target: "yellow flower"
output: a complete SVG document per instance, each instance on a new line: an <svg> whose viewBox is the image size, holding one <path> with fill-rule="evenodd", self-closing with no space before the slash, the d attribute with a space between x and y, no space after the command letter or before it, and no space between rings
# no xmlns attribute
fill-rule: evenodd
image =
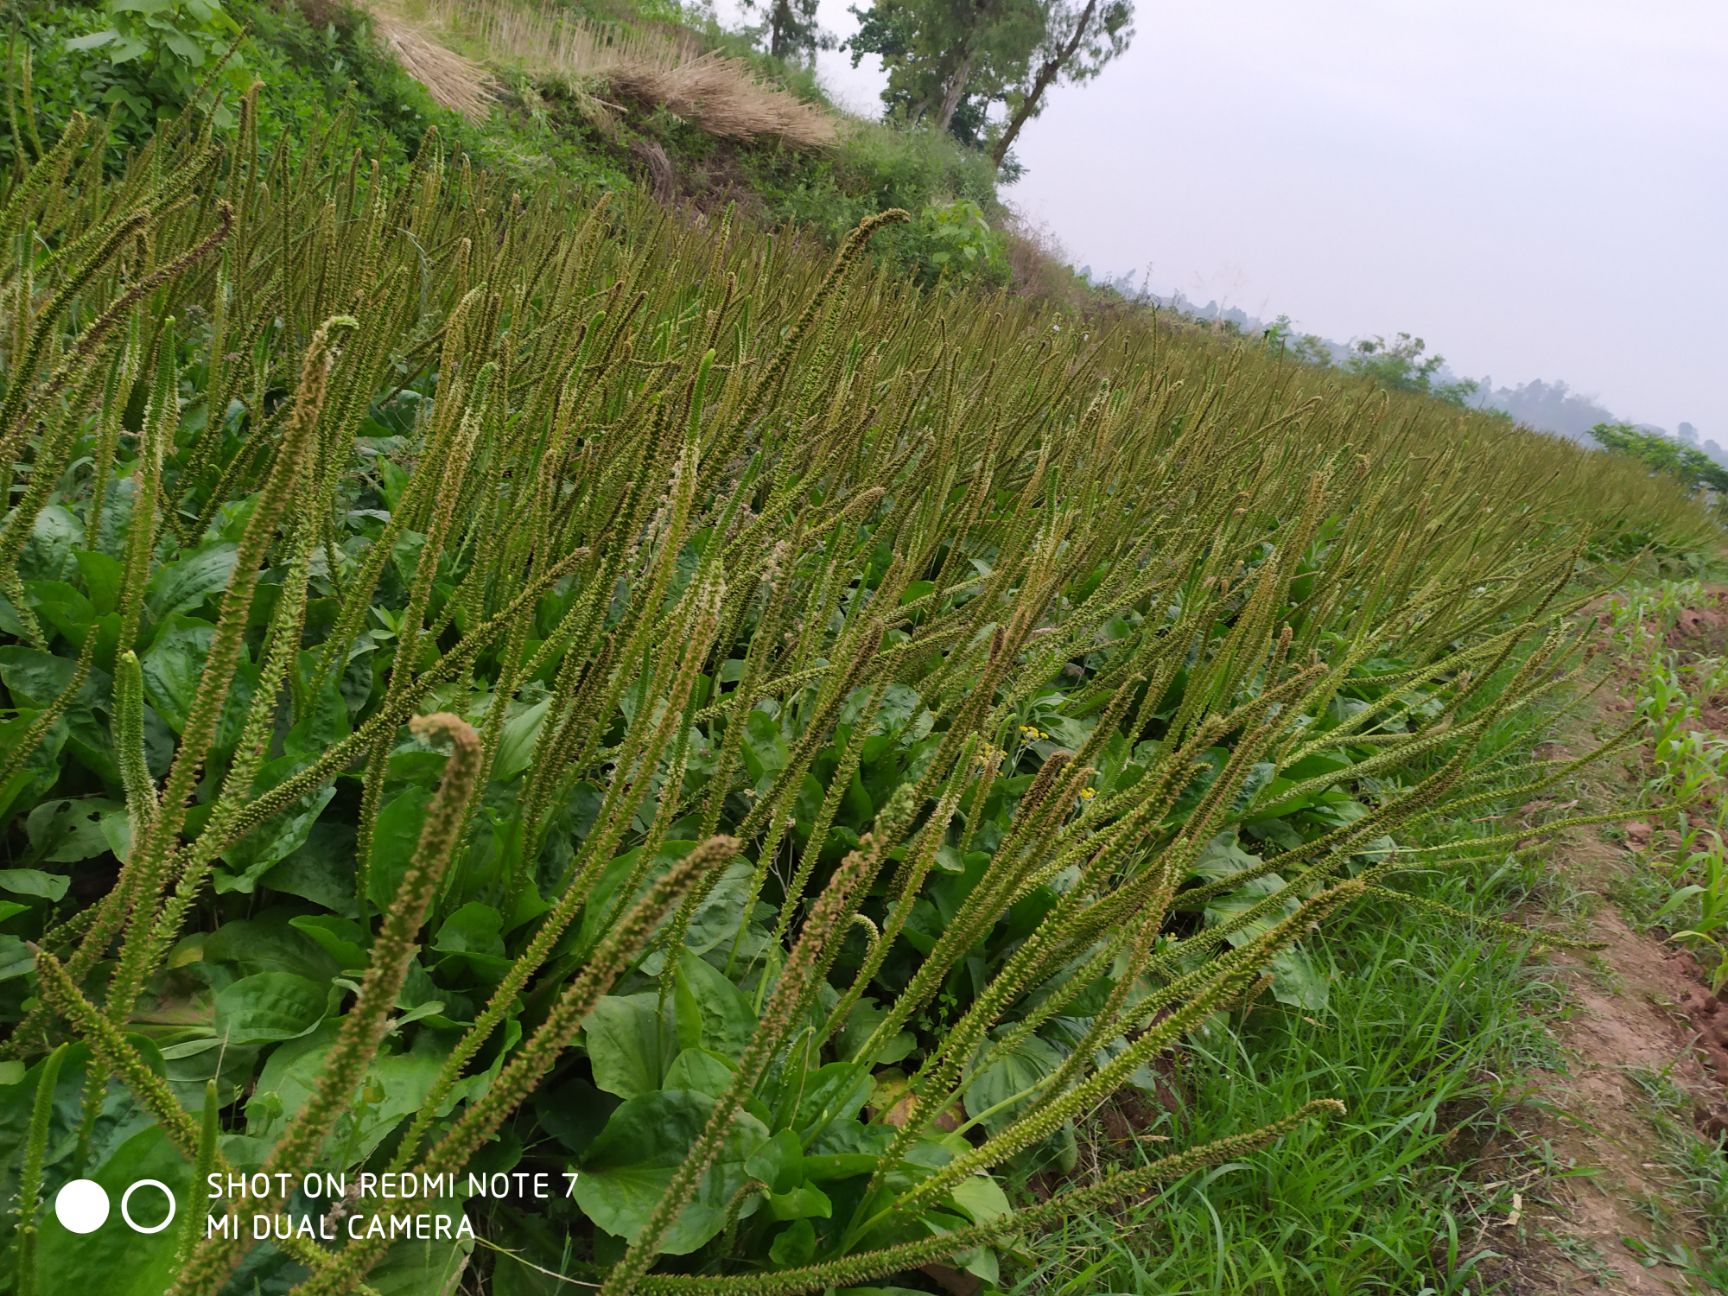
<svg viewBox="0 0 1728 1296"><path fill-rule="evenodd" d="M1089 787L1080 790L1079 795L1082 800L1088 800L1093 799L1096 795L1096 789Z"/></svg>

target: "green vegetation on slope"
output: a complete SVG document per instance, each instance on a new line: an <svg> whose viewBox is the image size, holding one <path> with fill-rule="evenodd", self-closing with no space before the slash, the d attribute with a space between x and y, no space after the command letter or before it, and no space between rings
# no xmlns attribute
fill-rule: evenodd
<svg viewBox="0 0 1728 1296"><path fill-rule="evenodd" d="M206 89L227 95L216 124L219 136L233 133L232 105L255 77L263 84L257 116L260 141L305 149L326 130L331 105L345 104L352 115L351 138L368 158L399 167L415 155L428 128L481 164L534 186L556 177L595 190L622 191L653 180L664 199L819 238L833 247L860 219L890 207L905 207L915 218L873 240L869 256L929 285L943 278L1000 285L1015 273L1076 294L1079 280L1003 230L992 165L985 156L931 130L849 120L829 145L795 148L771 134L723 138L661 106L621 95L604 74L574 75L517 44L522 37L556 36L559 23L629 36L666 30L664 19L629 9L552 9L547 20L500 33L497 15L515 12L508 6L456 6L434 32L496 68L495 99L483 120L472 121L441 106L379 46L375 21L362 9L314 0L231 0L225 7L171 0L153 6L175 21L139 32L136 46L101 37L123 26L107 6L59 6L44 0L0 0L11 39L7 93L13 132L0 133L0 163L14 171L62 132L74 108L110 115L113 165ZM818 105L822 97L807 72L751 52L746 43L711 26L700 32L674 26L678 48L689 42L747 64L764 82Z"/></svg>
<svg viewBox="0 0 1728 1296"><path fill-rule="evenodd" d="M1697 628L1710 626L1716 602L1696 580L1626 590L1611 602L1608 613L1623 657L1632 670L1638 708L1647 725L1648 766L1645 785L1658 804L1662 836L1649 843L1652 875L1648 882L1658 897L1646 917L1693 951L1713 991L1728 989L1728 808L1721 791L1728 783L1728 736L1724 736L1717 703L1728 694L1728 656L1710 652L1714 645L1698 641ZM1682 620L1693 621L1691 636L1682 631Z"/></svg>
<svg viewBox="0 0 1728 1296"><path fill-rule="evenodd" d="M1622 423L1597 423L1590 431L1591 437L1605 449L1633 460L1650 471L1672 477L1689 490L1707 490L1722 498L1728 498L1728 469L1717 463L1700 449L1671 439L1657 432Z"/></svg>
<svg viewBox="0 0 1728 1296"><path fill-rule="evenodd" d="M3 193L8 338L0 421L9 509L0 535L8 841L5 1002L15 1062L0 1118L31 1155L5 1172L25 1216L12 1266L161 1291L176 1249L72 1237L32 1205L69 1175L189 1183L192 1167L577 1171L570 1199L465 1203L485 1246L198 1243L174 1291L214 1291L239 1261L245 1290L434 1289L453 1265L506 1292L544 1268L601 1281L603 1291L818 1291L952 1261L989 1277L1038 1231L1264 1143L1312 1105L1115 1173L1084 1172L1065 1150L1100 1099L1146 1085L1187 1035L1251 992L1314 1014L1335 1011L1316 944L1366 888L1507 846L1493 835L1449 849L1447 825L1503 794L1508 770L1479 758L1495 727L1564 686L1578 665L1555 601L1581 556L1700 544L1710 525L1682 493L1576 448L1133 321L1096 333L1006 295L928 294L857 261L865 226L832 258L731 228L669 220L629 194L596 204L554 184L530 191L426 147L406 171L369 167L337 131L311 149L259 149L247 104L232 150L173 126L116 178L87 120ZM1005 1191L1038 1168L1057 1176L1039 1205ZM1510 773L1522 793L1566 774L1540 763Z"/></svg>

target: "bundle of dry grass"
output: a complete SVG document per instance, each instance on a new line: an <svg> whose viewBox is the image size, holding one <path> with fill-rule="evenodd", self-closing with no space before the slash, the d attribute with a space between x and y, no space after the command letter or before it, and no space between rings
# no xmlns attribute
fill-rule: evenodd
<svg viewBox="0 0 1728 1296"><path fill-rule="evenodd" d="M681 28L603 25L550 8L500 0L422 0L419 9L430 23L461 32L499 62L516 64L526 69L581 77L596 76L619 64L672 68L701 56L704 48L691 31Z"/></svg>
<svg viewBox="0 0 1728 1296"><path fill-rule="evenodd" d="M742 61L703 51L692 33L667 34L643 29L612 30L544 8L533 8L506 2L462 2L458 0L427 0L422 10L430 24L463 34L499 63L513 63L533 73L605 85L616 95L649 107L660 107L718 137L743 140L772 136L796 147L815 148L831 144L838 134L835 118L780 88L763 82Z"/></svg>
<svg viewBox="0 0 1728 1296"><path fill-rule="evenodd" d="M485 119L497 94L497 84L484 67L433 39L420 28L384 8L373 8L372 13L374 29L385 46L407 72L424 86L436 102L473 120Z"/></svg>
<svg viewBox="0 0 1728 1296"><path fill-rule="evenodd" d="M708 54L669 69L625 62L614 65L602 75L615 93L666 110L716 136L745 140L772 135L798 147L822 147L832 142L837 134L833 118L779 89L759 82L741 62L714 54Z"/></svg>

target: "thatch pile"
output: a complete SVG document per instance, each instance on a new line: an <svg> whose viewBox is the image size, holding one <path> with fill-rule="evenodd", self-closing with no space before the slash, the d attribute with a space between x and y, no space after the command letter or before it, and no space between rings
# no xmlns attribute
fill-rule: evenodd
<svg viewBox="0 0 1728 1296"><path fill-rule="evenodd" d="M817 148L833 143L838 131L834 117L778 87L762 82L743 61L703 50L690 32L664 33L642 29L612 30L544 8L533 8L497 0L476 3L453 0L428 0L423 11L430 26L459 33L501 64L514 64L535 75L560 77L590 86L603 86L612 95L651 108L662 108L714 135L739 141L772 136L796 147ZM432 88L433 84L399 52L409 70Z"/></svg>
<svg viewBox="0 0 1728 1296"><path fill-rule="evenodd" d="M385 46L407 72L423 85L436 102L473 120L481 120L487 115L497 94L497 83L482 65L441 44L422 29L387 9L377 8L372 11L374 29Z"/></svg>

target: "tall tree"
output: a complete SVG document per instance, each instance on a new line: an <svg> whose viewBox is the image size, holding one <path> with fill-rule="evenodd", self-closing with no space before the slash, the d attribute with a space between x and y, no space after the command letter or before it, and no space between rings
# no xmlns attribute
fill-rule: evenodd
<svg viewBox="0 0 1728 1296"><path fill-rule="evenodd" d="M1080 83L1095 77L1111 59L1124 52L1132 38L1133 0L1086 0L1080 5L1071 0L1042 0L1042 35L1028 63L1029 76L1004 97L1009 114L991 149L993 161L1000 168L1026 122L1043 111L1045 93L1056 83Z"/></svg>
<svg viewBox="0 0 1728 1296"><path fill-rule="evenodd" d="M861 27L848 43L855 67L865 52L881 56L888 81L881 95L890 116L929 123L969 144L981 146L988 113L1024 78L1044 28L1043 0L876 0L867 8L853 7Z"/></svg>
<svg viewBox="0 0 1728 1296"><path fill-rule="evenodd" d="M743 8L748 11L765 9L767 14L766 37L770 54L777 59L807 63L819 48L833 48L833 38L822 31L817 20L818 0L743 0Z"/></svg>

